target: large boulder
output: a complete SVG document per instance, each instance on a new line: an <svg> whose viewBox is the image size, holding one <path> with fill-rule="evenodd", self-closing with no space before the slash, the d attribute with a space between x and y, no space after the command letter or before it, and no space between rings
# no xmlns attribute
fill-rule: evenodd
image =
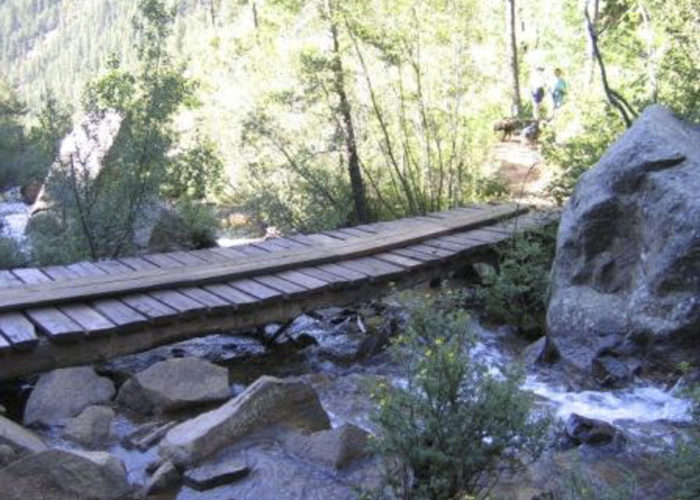
<svg viewBox="0 0 700 500"><path fill-rule="evenodd" d="M41 375L26 404L24 415L24 425L38 424L48 426L64 423L65 419L71 418L76 416L89 406L107 403L112 399L115 393L115 388L110 379L97 375L91 366L59 369Z"/></svg>
<svg viewBox="0 0 700 500"><path fill-rule="evenodd" d="M552 292L547 314L548 334L555 342L568 367L590 379L593 360L602 356L634 364L635 359L647 360L644 368L670 367L681 361L700 362L700 206L700 127L683 122L661 106L649 107L629 130L612 146L595 167L583 175L562 214L552 275Z"/></svg>
<svg viewBox="0 0 700 500"><path fill-rule="evenodd" d="M105 500L124 498L130 491L124 467L120 460L106 452L70 452L65 450L51 449L14 462L0 471L0 482L3 500L26 500L31 499L54 500L73 500L77 499L88 500L94 499Z"/></svg>
<svg viewBox="0 0 700 500"><path fill-rule="evenodd" d="M178 410L196 405L223 401L230 397L227 369L198 358L190 357L172 359L160 362L135 375L122 386L119 392L118 401L143 414L163 413Z"/></svg>
<svg viewBox="0 0 700 500"><path fill-rule="evenodd" d="M15 452L22 453L36 453L48 449L44 442L35 434L29 430L4 417L0 416L0 445L11 447Z"/></svg>
<svg viewBox="0 0 700 500"><path fill-rule="evenodd" d="M196 464L219 449L226 447L255 432L271 428L282 428L312 432L328 429L330 425L328 416L321 405L316 393L309 385L297 380L285 380L264 376L254 382L240 395L216 409L202 414L171 429L160 444L159 455L181 467Z"/></svg>
<svg viewBox="0 0 700 500"><path fill-rule="evenodd" d="M32 215L42 212L50 208L56 200L52 199L51 190L45 188L51 180L70 174L71 170L77 170L77 179L96 179L102 171L105 158L111 149L119 133L124 116L115 110L107 110L103 112L89 114L84 117L61 143L58 156L50 168L44 186L35 194L31 193L35 200L32 209ZM26 198L30 198L29 193Z"/></svg>

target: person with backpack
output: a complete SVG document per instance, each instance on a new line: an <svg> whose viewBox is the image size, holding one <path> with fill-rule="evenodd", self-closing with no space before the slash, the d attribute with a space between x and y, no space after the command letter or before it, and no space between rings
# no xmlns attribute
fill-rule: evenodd
<svg viewBox="0 0 700 500"><path fill-rule="evenodd" d="M546 93L546 85L544 73L544 67L536 67L536 71L531 79L530 85L530 89L533 106L533 113L535 120L540 120L542 113L542 106Z"/></svg>

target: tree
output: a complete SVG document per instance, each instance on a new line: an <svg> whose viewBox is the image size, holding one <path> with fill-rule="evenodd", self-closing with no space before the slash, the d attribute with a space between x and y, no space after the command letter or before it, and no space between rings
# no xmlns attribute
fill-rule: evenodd
<svg viewBox="0 0 700 500"><path fill-rule="evenodd" d="M507 0L508 4L507 11L507 18L509 49L509 54L510 66L513 90L512 101L512 106L513 114L517 116L521 115L522 109L519 74L518 48L516 34L516 7L515 0Z"/></svg>

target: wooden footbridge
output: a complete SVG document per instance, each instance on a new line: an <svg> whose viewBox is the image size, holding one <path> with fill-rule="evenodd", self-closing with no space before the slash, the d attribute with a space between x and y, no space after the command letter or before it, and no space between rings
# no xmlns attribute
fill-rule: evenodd
<svg viewBox="0 0 700 500"><path fill-rule="evenodd" d="M91 363L220 330L235 330L288 319L304 311L363 300L384 292L391 281L400 283L444 275L447 269L466 264L485 250L527 228L543 224L547 217L510 204L485 204L389 222L378 223L308 235L287 236L234 247L147 255L97 262L83 262L70 265L0 271L0 381L59 367Z"/></svg>

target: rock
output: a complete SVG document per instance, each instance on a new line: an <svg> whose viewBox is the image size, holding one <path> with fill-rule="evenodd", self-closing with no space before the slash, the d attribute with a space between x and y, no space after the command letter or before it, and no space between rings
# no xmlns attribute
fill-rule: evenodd
<svg viewBox="0 0 700 500"><path fill-rule="evenodd" d="M51 192L44 187L52 179L66 174L73 168L78 170L77 179L89 178L96 179L102 171L104 160L118 136L123 118L122 114L114 110L107 110L103 112L88 114L61 143L60 151L56 160L50 167L46 180L36 196L32 211L32 215L45 211L51 207L54 201L51 196Z"/></svg>
<svg viewBox="0 0 700 500"><path fill-rule="evenodd" d="M201 491L210 489L233 482L246 476L250 471L247 465L241 461L230 460L216 464L206 464L186 471L184 475L184 483L191 488Z"/></svg>
<svg viewBox="0 0 700 500"><path fill-rule="evenodd" d="M614 357L608 356L599 356L592 360L592 374L595 381L601 386L609 388L621 388L626 386L633 380L633 372L626 363Z"/></svg>
<svg viewBox="0 0 700 500"><path fill-rule="evenodd" d="M237 364L250 359L265 355L266 350L260 341L249 336L237 335L213 334L159 347L142 352L120 357L101 363L97 367L98 372L108 375L120 385L124 383L132 376L159 362L174 358L191 357L200 358L219 365Z"/></svg>
<svg viewBox="0 0 700 500"><path fill-rule="evenodd" d="M0 405L0 416L5 416L7 413L7 409L1 403Z"/></svg>
<svg viewBox="0 0 700 500"><path fill-rule="evenodd" d="M53 449L34 454L14 462L0 471L0 482L3 500L26 500L31 499L54 500L97 499L106 500L122 498L130 492L130 487L127 481L126 472L122 463L112 455L102 452L71 452L64 450Z"/></svg>
<svg viewBox="0 0 700 500"><path fill-rule="evenodd" d="M602 354L646 359L662 367L674 367L680 360L699 365L700 301L700 196L700 127L682 122L661 106L648 107L629 130L612 146L595 167L583 175L565 208L560 222L547 317L548 334L554 339L569 367L589 376L593 359Z"/></svg>
<svg viewBox="0 0 700 500"><path fill-rule="evenodd" d="M15 450L11 446L4 444L0 444L0 469L11 463L17 459L17 454Z"/></svg>
<svg viewBox="0 0 700 500"><path fill-rule="evenodd" d="M559 353L555 344L548 337L544 336L528 345L522 352L521 357L525 365L530 366L542 364L548 364L555 363L559 358Z"/></svg>
<svg viewBox="0 0 700 500"><path fill-rule="evenodd" d="M285 447L292 453L302 458L335 468L342 468L354 461L362 458L368 454L368 445L369 433L351 424L345 424L340 427L331 430L317 432L307 436L299 433L294 433L285 440Z"/></svg>
<svg viewBox="0 0 700 500"><path fill-rule="evenodd" d="M600 420L588 418L574 413L567 420L565 427L566 434L577 443L583 443L594 446L600 446L612 443L617 444L622 444L625 440L624 436L618 428L606 422Z"/></svg>
<svg viewBox="0 0 700 500"><path fill-rule="evenodd" d="M26 404L24 415L24 425L36 424L51 425L59 423L68 418L76 416L89 406L107 403L112 399L115 393L114 384L107 378L98 376L91 367L77 367L60 369L41 375Z"/></svg>
<svg viewBox="0 0 700 500"><path fill-rule="evenodd" d="M108 441L111 435L111 424L115 414L114 410L105 406L90 406L83 411L79 416L69 420L63 433L63 437L89 448L94 448Z"/></svg>
<svg viewBox="0 0 700 500"><path fill-rule="evenodd" d="M267 376L263 376L250 385L243 393L215 410L202 414L171 429L160 444L160 455L167 460L172 460L176 465L185 466L199 463L203 458L251 433L273 427L302 430L311 432L330 428L328 416L321 405L315 392L311 387L297 380L284 380Z"/></svg>
<svg viewBox="0 0 700 500"><path fill-rule="evenodd" d="M170 492L175 490L181 484L182 475L172 462L165 462L159 466L153 474L145 488L146 496L150 495Z"/></svg>
<svg viewBox="0 0 700 500"><path fill-rule="evenodd" d="M228 382L228 370L198 358L180 358L160 362L139 373L130 379L121 387L117 400L121 403L142 414L164 413L198 405L222 401L230 397Z"/></svg>
<svg viewBox="0 0 700 500"><path fill-rule="evenodd" d="M21 453L37 453L48 449L42 439L27 429L4 417L0 416L0 445L5 445L9 446L15 451Z"/></svg>
<svg viewBox="0 0 700 500"><path fill-rule="evenodd" d="M35 179L23 186L22 186L20 191L22 200L25 204L29 205L33 205L36 201L38 196L44 184L40 181Z"/></svg>
<svg viewBox="0 0 700 500"><path fill-rule="evenodd" d="M136 226L134 232L134 244L137 249L150 253L158 253L216 246L216 241L213 237L202 232L195 232L186 222L175 206L159 200L153 200L149 203L145 203L136 220Z"/></svg>

